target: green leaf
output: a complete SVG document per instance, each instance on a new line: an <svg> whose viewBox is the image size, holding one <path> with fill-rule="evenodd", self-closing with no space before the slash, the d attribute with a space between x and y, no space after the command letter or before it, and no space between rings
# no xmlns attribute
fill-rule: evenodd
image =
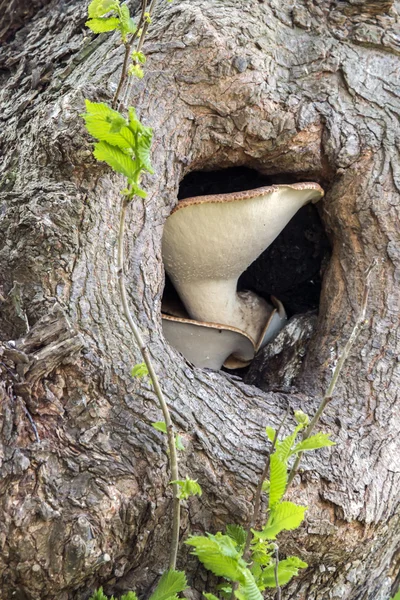
<svg viewBox="0 0 400 600"><path fill-rule="evenodd" d="M400 600L400 591L391 599L392 600Z"/></svg>
<svg viewBox="0 0 400 600"><path fill-rule="evenodd" d="M192 480L187 475L185 480L176 480L169 482L172 484L176 484L180 487L179 495L179 499L184 500L192 496L196 495L201 496L202 492L201 486L197 482L197 480Z"/></svg>
<svg viewBox="0 0 400 600"><path fill-rule="evenodd" d="M133 61L145 64L146 60L146 58L143 52L134 51L133 53L132 51L131 57Z"/></svg>
<svg viewBox="0 0 400 600"><path fill-rule="evenodd" d="M253 542L251 546L251 560L252 562L262 566L267 566L271 563L272 559L273 546L267 543L263 540L258 540L257 542Z"/></svg>
<svg viewBox="0 0 400 600"><path fill-rule="evenodd" d="M95 147L93 153L97 160L106 162L113 170L122 174L131 179L135 179L138 174L138 169L135 163L130 156L125 153L119 148L103 141L95 143Z"/></svg>
<svg viewBox="0 0 400 600"><path fill-rule="evenodd" d="M244 581L244 572L246 565L237 549L233 540L228 536L219 532L215 535L209 534L206 536L191 536L184 543L194 548L192 554L196 555L206 568L214 574L225 578L232 581Z"/></svg>
<svg viewBox="0 0 400 600"><path fill-rule="evenodd" d="M152 423L152 427L158 431L163 432L161 433L167 434L167 426L165 422L163 421L159 421L161 422L156 422Z"/></svg>
<svg viewBox="0 0 400 600"><path fill-rule="evenodd" d="M103 589L101 586L99 589L95 591L93 595L91 596L89 600L108 600L107 596L103 593Z"/></svg>
<svg viewBox="0 0 400 600"><path fill-rule="evenodd" d="M267 426L265 429L268 439L273 443L275 439L276 434L276 430L274 428Z"/></svg>
<svg viewBox="0 0 400 600"><path fill-rule="evenodd" d="M105 141L110 144L118 147L123 150L128 149L134 149L136 142L135 137L129 127L127 120L118 112L112 109L104 103L95 103L85 99L85 103L87 112L82 115L85 121L87 130L92 136L101 141Z"/></svg>
<svg viewBox="0 0 400 600"><path fill-rule="evenodd" d="M291 530L296 529L300 525L304 518L304 514L307 507L294 504L290 502L282 502L272 509L267 523L261 531L253 531L255 538L258 538L272 540L283 530Z"/></svg>
<svg viewBox="0 0 400 600"><path fill-rule="evenodd" d="M261 593L251 572L245 568L244 575L245 580L243 584L241 583L238 590L235 592L235 596L240 600L263 600L263 597Z"/></svg>
<svg viewBox="0 0 400 600"><path fill-rule="evenodd" d="M175 442L176 449L180 451L184 451L185 450L185 446L183 444L182 439L180 435L176 435Z"/></svg>
<svg viewBox="0 0 400 600"><path fill-rule="evenodd" d="M287 482L287 468L285 463L280 460L278 455L275 452L270 458L270 478L269 501L269 509L273 508L281 499L285 493Z"/></svg>
<svg viewBox="0 0 400 600"><path fill-rule="evenodd" d="M335 442L329 439L329 434L322 433L318 433L302 441L297 444L292 451L291 454L294 454L299 452L315 450L320 448L327 447L335 445Z"/></svg>
<svg viewBox="0 0 400 600"><path fill-rule="evenodd" d="M276 443L276 454L282 462L286 462L290 455L292 447L294 443L297 436L298 432L301 428L301 426L297 426L294 432L290 435L285 438L280 442Z"/></svg>
<svg viewBox="0 0 400 600"><path fill-rule="evenodd" d="M298 411L294 411L294 415L295 419L299 425L302 425L303 427L308 426L309 422L309 418L307 414L300 410L296 410Z"/></svg>
<svg viewBox="0 0 400 600"><path fill-rule="evenodd" d="M270 487L270 481L266 479L262 483L262 491L266 493L269 493Z"/></svg>
<svg viewBox="0 0 400 600"><path fill-rule="evenodd" d="M144 377L149 375L148 369L145 363L143 362L138 364L137 364L132 368L131 372L131 376L139 378Z"/></svg>
<svg viewBox="0 0 400 600"><path fill-rule="evenodd" d="M161 578L155 590L151 596L149 600L167 600L179 593L183 591L187 588L187 583L185 573L181 571L169 570L164 573Z"/></svg>
<svg viewBox="0 0 400 600"><path fill-rule="evenodd" d="M129 193L129 196L132 197L136 195L142 198L146 198L147 197L147 193L136 183L132 180L130 180L131 190Z"/></svg>
<svg viewBox="0 0 400 600"><path fill-rule="evenodd" d="M137 64L131 64L128 69L128 73L130 76L134 76L138 78L138 79L142 79L144 76L144 72L142 68Z"/></svg>
<svg viewBox="0 0 400 600"><path fill-rule="evenodd" d="M242 526L233 524L226 525L226 534L233 540L234 540L239 550L243 548L246 542L247 534L245 530Z"/></svg>
<svg viewBox="0 0 400 600"><path fill-rule="evenodd" d="M203 596L208 600L219 600L216 596L211 593L209 593L203 592Z"/></svg>
<svg viewBox="0 0 400 600"><path fill-rule="evenodd" d="M98 34L112 31L116 30L119 26L119 19L115 17L110 17L106 18L93 18L86 21L85 25L89 28L95 33Z"/></svg>
<svg viewBox="0 0 400 600"><path fill-rule="evenodd" d="M138 598L135 592L130 591L122 596L121 596L120 600L138 600Z"/></svg>
<svg viewBox="0 0 400 600"><path fill-rule="evenodd" d="M114 10L117 10L119 5L119 0L92 0L88 7L88 16L91 18L95 18L104 16L107 13Z"/></svg>
<svg viewBox="0 0 400 600"><path fill-rule="evenodd" d="M308 565L297 557L289 557L278 562L278 582L280 586L287 584L291 580L293 576L297 576L299 568L307 568ZM275 565L266 568L262 574L261 581L265 587L272 588L276 588L275 571Z"/></svg>
<svg viewBox="0 0 400 600"><path fill-rule="evenodd" d="M122 38L125 40L128 33L135 33L137 28L135 22L133 18L131 18L128 6L125 4L119 7L118 13L120 18L120 24L119 26Z"/></svg>

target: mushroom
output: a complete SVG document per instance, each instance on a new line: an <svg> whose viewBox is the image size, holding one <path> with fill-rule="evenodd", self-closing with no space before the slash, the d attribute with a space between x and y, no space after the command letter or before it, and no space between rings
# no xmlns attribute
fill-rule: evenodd
<svg viewBox="0 0 400 600"><path fill-rule="evenodd" d="M219 324L206 323L163 314L162 321L164 335L170 344L185 356L185 358L196 366L219 370L230 355L237 356L241 366L245 366L254 358L255 352L253 341L242 332L232 327Z"/></svg>
<svg viewBox="0 0 400 600"><path fill-rule="evenodd" d="M242 192L189 198L179 202L165 222L162 250L165 267L191 319L208 324L214 323L239 330L252 339L256 348L260 347L266 337L265 326L271 315L271 310L267 302L252 292L237 292L237 282L240 275L272 242L298 210L310 201L316 202L325 194L317 183L299 183L290 185L276 185Z"/></svg>

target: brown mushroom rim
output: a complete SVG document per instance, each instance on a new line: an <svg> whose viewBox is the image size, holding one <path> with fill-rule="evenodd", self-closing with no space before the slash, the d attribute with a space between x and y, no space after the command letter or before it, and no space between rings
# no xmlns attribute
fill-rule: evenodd
<svg viewBox="0 0 400 600"><path fill-rule="evenodd" d="M248 334L241 330L237 328L231 326L220 324L204 322L167 315L162 313L161 316L163 320L166 320L189 324L201 327L210 328L238 333L250 340L255 349L256 347L256 343Z"/></svg>
<svg viewBox="0 0 400 600"><path fill-rule="evenodd" d="M290 184L279 184L271 186L267 186L245 191L222 194L209 195L186 198L180 201L171 212L172 214L182 208L189 206L206 203L216 203L231 202L251 199L278 191L279 189L284 188L299 190L317 190L320 194L321 199L324 195L324 191L319 184L312 182L300 182L302 183Z"/></svg>

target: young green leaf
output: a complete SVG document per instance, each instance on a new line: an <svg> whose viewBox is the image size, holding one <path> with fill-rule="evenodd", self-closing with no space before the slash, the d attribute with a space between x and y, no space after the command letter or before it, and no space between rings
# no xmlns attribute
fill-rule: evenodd
<svg viewBox="0 0 400 600"><path fill-rule="evenodd" d="M282 498L285 492L287 483L287 468L285 463L280 460L279 456L275 453L270 458L270 478L269 501L269 509L273 508Z"/></svg>
<svg viewBox="0 0 400 600"><path fill-rule="evenodd" d="M246 542L247 534L243 527L239 525L231 524L226 526L226 533L236 544L239 550L243 548Z"/></svg>
<svg viewBox="0 0 400 600"><path fill-rule="evenodd" d="M176 480L169 482L172 484L176 484L180 487L179 494L179 499L184 500L192 496L196 495L201 496L202 492L201 486L198 484L196 480L192 480L187 475L185 480Z"/></svg>
<svg viewBox="0 0 400 600"><path fill-rule="evenodd" d="M129 155L124 153L121 149L106 142L102 141L95 144L93 154L97 160L106 162L110 166L116 171L126 176L127 178L135 180L138 175L138 169L135 163Z"/></svg>
<svg viewBox="0 0 400 600"><path fill-rule="evenodd" d="M318 433L298 443L292 450L291 454L295 454L295 453L314 450L335 445L335 442L329 439L329 434L323 433Z"/></svg>
<svg viewBox="0 0 400 600"><path fill-rule="evenodd" d="M211 593L209 593L203 592L203 596L207 599L205 600L219 600L216 596Z"/></svg>
<svg viewBox="0 0 400 600"><path fill-rule="evenodd" d="M270 544L263 540L259 540L252 543L251 548L251 561L261 566L268 566L272 561L272 556L273 548Z"/></svg>
<svg viewBox="0 0 400 600"><path fill-rule="evenodd" d="M142 79L144 76L144 72L142 68L137 64L131 64L128 69L128 73L129 75L137 77L138 79Z"/></svg>
<svg viewBox="0 0 400 600"><path fill-rule="evenodd" d="M178 451L183 451L185 450L185 446L183 444L182 439L180 435L176 435L175 441L175 445Z"/></svg>
<svg viewBox="0 0 400 600"><path fill-rule="evenodd" d="M278 582L280 586L287 584L293 577L298 575L298 570L301 568L307 568L308 565L297 557L289 557L278 562ZM268 567L263 571L260 582L267 588L276 588L275 569L275 565L272 566Z"/></svg>
<svg viewBox="0 0 400 600"><path fill-rule="evenodd" d="M136 364L132 369L131 372L131 376L139 378L150 375L149 374L148 369L145 363L144 362Z"/></svg>
<svg viewBox="0 0 400 600"><path fill-rule="evenodd" d="M290 454L293 445L296 439L298 433L302 426L298 425L295 429L293 433L285 438L281 441L276 444L276 454L282 462L286 462Z"/></svg>
<svg viewBox="0 0 400 600"><path fill-rule="evenodd" d="M103 589L101 586L99 589L95 591L93 595L91 596L89 600L108 600L107 596L103 593Z"/></svg>
<svg viewBox="0 0 400 600"><path fill-rule="evenodd" d="M159 421L161 422L156 422L152 423L152 427L158 431L163 432L161 433L167 434L167 426L165 422L163 421Z"/></svg>
<svg viewBox="0 0 400 600"><path fill-rule="evenodd" d="M110 144L118 147L123 150L128 149L134 149L136 141L135 136L129 127L127 120L118 112L112 109L104 103L95 103L85 99L86 111L82 116L85 121L86 127L88 131L92 136L101 141L105 141Z"/></svg>
<svg viewBox="0 0 400 600"><path fill-rule="evenodd" d="M304 514L307 507L294 504L290 502L282 502L272 509L267 523L261 531L253 531L254 536L257 540L258 538L272 540L283 530L291 530L296 529L300 525L304 518Z"/></svg>
<svg viewBox="0 0 400 600"><path fill-rule="evenodd" d="M400 600L400 591L391 599L392 600Z"/></svg>
<svg viewBox="0 0 400 600"><path fill-rule="evenodd" d="M275 439L276 434L276 430L273 428L269 426L268 425L265 429L267 436L271 443L273 443Z"/></svg>
<svg viewBox="0 0 400 600"><path fill-rule="evenodd" d="M302 425L303 427L308 426L309 422L309 418L307 414L300 410L296 410L298 411L294 411L294 415L295 419L299 425Z"/></svg>
<svg viewBox="0 0 400 600"><path fill-rule="evenodd" d="M191 536L184 543L194 548L192 554L196 555L202 564L215 575L220 576L232 581L244 581L243 573L246 568L246 564L241 557L241 553L236 548L234 541L228 536L219 532L215 535L209 534L206 536Z"/></svg>
<svg viewBox="0 0 400 600"><path fill-rule="evenodd" d="M238 600L263 600L263 597L250 570L246 569L244 571L244 583L241 582L239 587L235 594Z"/></svg>
<svg viewBox="0 0 400 600"><path fill-rule="evenodd" d="M138 598L135 592L130 591L122 596L121 596L120 600L138 600Z"/></svg>
<svg viewBox="0 0 400 600"><path fill-rule="evenodd" d="M119 26L122 38L125 42L127 35L131 33L135 33L136 29L136 25L134 20L135 19L131 18L128 6L125 4L119 7L118 13L120 20Z"/></svg>
<svg viewBox="0 0 400 600"><path fill-rule="evenodd" d="M133 53L132 51L131 57L133 61L138 62L143 64L146 62L146 58L143 52L134 51Z"/></svg>
<svg viewBox="0 0 400 600"><path fill-rule="evenodd" d="M115 17L107 17L109 18L103 17L105 18L93 18L86 21L85 25L89 28L95 33L98 34L112 31L116 30L119 26L119 19Z"/></svg>
<svg viewBox="0 0 400 600"><path fill-rule="evenodd" d="M148 600L167 600L175 596L187 588L187 583L185 573L181 571L169 570L163 574L155 590Z"/></svg>
<svg viewBox="0 0 400 600"><path fill-rule="evenodd" d="M119 6L119 0L92 0L88 7L88 14L89 18L97 18L103 16L109 12L117 10Z"/></svg>
<svg viewBox="0 0 400 600"><path fill-rule="evenodd" d="M269 493L270 487L270 481L266 479L266 480L263 481L262 486L262 491L266 493Z"/></svg>

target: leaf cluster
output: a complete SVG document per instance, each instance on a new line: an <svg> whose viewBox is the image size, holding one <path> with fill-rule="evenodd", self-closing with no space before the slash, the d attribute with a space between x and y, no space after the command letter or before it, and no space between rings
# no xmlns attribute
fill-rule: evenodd
<svg viewBox="0 0 400 600"><path fill-rule="evenodd" d="M187 587L187 582L185 573L181 571L169 570L163 574L156 588L148 600L178 600L178 594L185 590ZM116 600L112 595L109 599L103 592L103 588L99 588L91 597L90 600ZM120 600L139 600L135 592L131 591L121 596Z"/></svg>
<svg viewBox="0 0 400 600"><path fill-rule="evenodd" d="M104 103L98 103L85 100L86 112L82 116L85 121L88 132L99 141L95 144L93 155L100 161L104 161L115 171L127 177L128 185L124 192L131 199L135 194L143 198L146 197L146 193L139 184L141 174L144 170L150 173L154 172L151 165L150 156L150 151L152 139L152 129L141 124L133 107L129 107L129 115L127 119Z"/></svg>
<svg viewBox="0 0 400 600"><path fill-rule="evenodd" d="M125 42L128 34L135 34L137 27L135 21L130 15L129 8L125 3L121 5L120 0L92 0L88 8L88 14L89 18L85 24L96 34L118 30L121 35L122 41Z"/></svg>
<svg viewBox="0 0 400 600"><path fill-rule="evenodd" d="M300 570L308 565L296 556L289 556L277 563L275 538L283 531L294 530L301 525L307 507L283 500L288 485L289 459L300 453L332 445L333 443L326 434L320 433L297 441L298 434L310 424L307 415L299 411L295 415L297 425L291 434L279 441L275 430L271 427L266 428L267 437L275 446L275 451L270 457L270 482L264 482L263 490L269 494L268 501L267 520L262 530L252 530L252 538L249 554L245 554L247 533L240 525L228 525L225 535L220 532L214 535L192 536L185 543L193 548L192 553L197 556L204 566L214 574L227 580L230 584L221 586L219 594L223 597L230 597L233 589L237 600L261 600L263 590L287 584ZM213 594L205 594L207 600L218 600Z"/></svg>

